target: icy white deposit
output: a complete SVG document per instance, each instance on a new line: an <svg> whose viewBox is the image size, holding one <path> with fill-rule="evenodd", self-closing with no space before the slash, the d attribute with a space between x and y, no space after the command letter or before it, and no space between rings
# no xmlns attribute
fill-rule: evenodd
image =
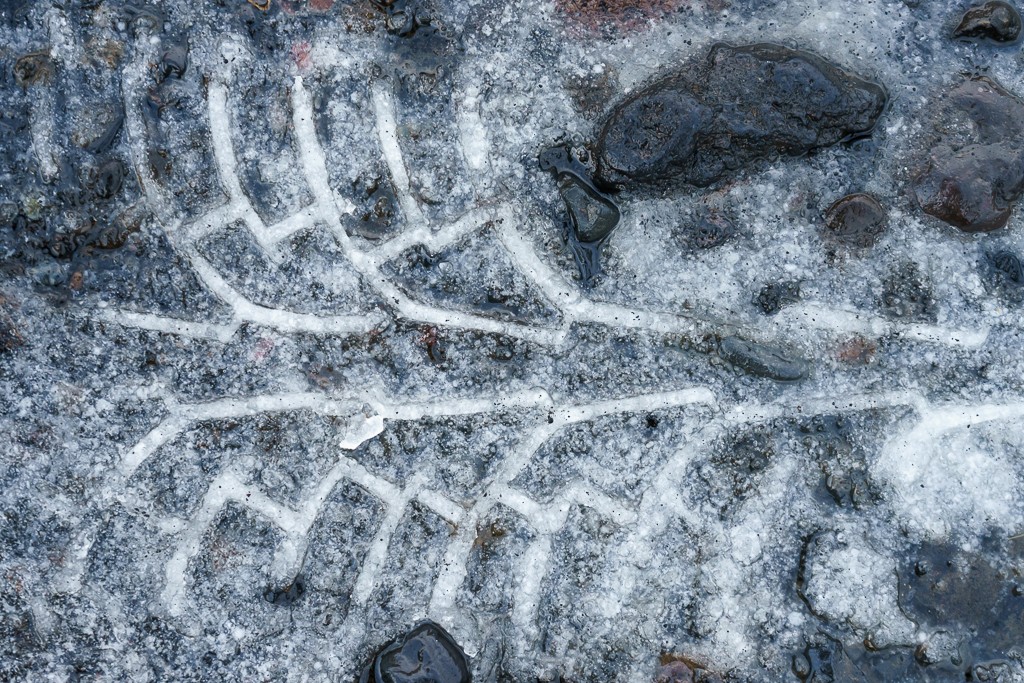
<svg viewBox="0 0 1024 683"><path fill-rule="evenodd" d="M442 625L465 652L475 681L952 681L1024 681L1024 278L1007 255L1024 256L1024 210L995 232L966 234L922 212L908 186L934 135L933 113L949 88L979 73L1024 97L1022 47L953 41L949 35L968 4L941 0L434 1L300 0L169 2L10 0L0 5L0 451L0 679L16 681L353 681L381 647L425 618ZM658 75L702 59L714 43L770 42L810 51L888 90L889 105L871 136L804 155L758 161L708 188L626 189L614 198L623 217L602 249L603 274L586 284L564 240L565 205L537 156L556 143L585 148L614 104ZM888 211L888 227L871 248L839 248L827 238L823 215L839 197L870 192ZM733 336L807 362L805 378L779 382L730 359L719 344ZM799 295L768 311L758 296L772 283L798 283ZM711 245L693 236L708 216L731 227ZM415 14L423 25L406 37L393 24Z"/></svg>

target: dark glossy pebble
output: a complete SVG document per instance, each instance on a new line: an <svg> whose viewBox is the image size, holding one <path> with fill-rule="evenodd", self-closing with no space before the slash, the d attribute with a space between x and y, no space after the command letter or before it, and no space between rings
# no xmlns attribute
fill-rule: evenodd
<svg viewBox="0 0 1024 683"><path fill-rule="evenodd" d="M830 239L850 247L861 248L868 248L874 245L885 231L888 223L888 215L883 206L873 197L867 194L857 193L843 197L831 205L825 213L826 236Z"/></svg>
<svg viewBox="0 0 1024 683"><path fill-rule="evenodd" d="M918 203L925 212L966 232L988 232L1005 226L1012 212L1013 205L1024 191L1024 103L987 77L978 76L959 84L936 103L936 129L941 132L936 142L928 146L928 155L912 182L913 191ZM963 126L963 119L970 121L970 126Z"/></svg>
<svg viewBox="0 0 1024 683"><path fill-rule="evenodd" d="M620 221L620 213L617 207L607 198L590 185L577 176L565 173L558 178L559 192L566 206L576 237L582 242L597 242L607 237Z"/></svg>
<svg viewBox="0 0 1024 683"><path fill-rule="evenodd" d="M412 630L385 646L362 673L359 683L471 683L471 675L467 659L462 650L450 635L439 625L431 621L425 621L416 625Z"/></svg>
<svg viewBox="0 0 1024 683"><path fill-rule="evenodd" d="M805 360L789 355L785 350L744 340L737 337L726 337L719 343L719 355L726 361L749 374L781 381L795 381L805 378L809 372L809 364Z"/></svg>
<svg viewBox="0 0 1024 683"><path fill-rule="evenodd" d="M957 39L983 41L1000 44L1015 42L1020 36L1022 24L1021 16L1016 8L1007 2L999 0L993 0L982 5L969 9L963 16L960 22L953 32L953 37Z"/></svg>
<svg viewBox="0 0 1024 683"><path fill-rule="evenodd" d="M612 109L597 140L598 182L613 185L662 185L675 180L703 188L733 174L757 160L781 156L799 156L810 151L870 133L887 105L887 94L882 86L851 74L812 53L771 44L758 44L736 47L718 43L703 60L653 82Z"/></svg>
<svg viewBox="0 0 1024 683"><path fill-rule="evenodd" d="M554 173L561 197L566 207L568 218L563 225L566 244L573 256L584 284L589 286L601 271L600 258L602 246L620 220L619 209L609 196L596 187L590 180L593 170L593 159L585 149L575 149L565 145L558 145L542 151L538 158L540 169Z"/></svg>

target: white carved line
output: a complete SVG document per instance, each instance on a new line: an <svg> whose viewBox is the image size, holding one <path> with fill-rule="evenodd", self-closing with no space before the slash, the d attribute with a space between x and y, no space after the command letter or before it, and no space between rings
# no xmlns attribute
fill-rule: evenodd
<svg viewBox="0 0 1024 683"><path fill-rule="evenodd" d="M904 323L885 319L873 313L855 310L849 310L818 302L808 301L784 308L775 317L777 323L789 322L798 325L827 330L834 335L850 335L855 334L869 338L897 335L908 339L969 348L978 348L987 341L990 330L985 326L970 330L919 323Z"/></svg>
<svg viewBox="0 0 1024 683"><path fill-rule="evenodd" d="M124 326L197 339L202 339L224 343L230 340L238 327L238 323L222 324L193 322L165 316L107 309L95 309L92 313L93 319Z"/></svg>
<svg viewBox="0 0 1024 683"><path fill-rule="evenodd" d="M376 84L371 92L376 117L378 134L383 155L391 175L401 208L409 224L424 225L424 219L419 206L411 194L410 181L398 140L397 127L393 102L390 93L380 84Z"/></svg>
<svg viewBox="0 0 1024 683"><path fill-rule="evenodd" d="M205 403L189 404L173 404L169 406L170 414L136 444L120 461L119 470L126 480L154 453L163 445L171 441L191 425L200 421L242 417L271 412L285 412L305 409L314 410L322 414L341 416L350 415L356 412L357 404L340 402L317 393L295 393L243 398L225 398Z"/></svg>
<svg viewBox="0 0 1024 683"><path fill-rule="evenodd" d="M700 387L626 397L576 406L557 406L550 411L547 422L531 430L512 456L503 463L484 493L465 517L459 532L450 543L431 597L429 614L443 623L452 623L458 613L455 603L456 593L466 577L469 554L477 525L496 504L504 504L522 515L538 534L522 559L517 572L517 592L512 619L532 643L534 638L533 622L539 597L540 584L546 572L552 536L561 529L573 504L593 507L609 518L623 524L635 522L636 512L581 482L569 482L552 503L546 505L538 503L525 493L509 486L510 482L524 469L544 443L565 426L609 415L695 404L717 404L716 398L708 388Z"/></svg>
<svg viewBox="0 0 1024 683"><path fill-rule="evenodd" d="M279 261L279 254L269 236L265 223L255 210L241 186L238 171L237 157L233 146L227 86L220 79L215 79L209 84L207 102L213 150L222 185L229 197L228 214L227 219L234 220L241 218L245 222L270 261ZM229 71L223 78L231 76Z"/></svg>
<svg viewBox="0 0 1024 683"><path fill-rule="evenodd" d="M434 253L479 229L484 225L492 222L499 225L507 224L514 216L506 203L494 205L484 205L471 209L451 223L439 227L422 225L402 233L370 252L382 264L398 256L413 246L422 245Z"/></svg>
<svg viewBox="0 0 1024 683"><path fill-rule="evenodd" d="M497 333L530 340L543 345L559 344L564 338L564 331L536 329L527 326L501 322L489 318L442 309L431 305L412 301L396 286L385 278L380 271L383 262L372 253L361 252L353 246L341 223L335 198L328 185L325 158L316 135L311 98L299 76L292 89L292 103L295 133L304 172L326 224L332 230L352 264L375 290L405 318L438 325ZM386 128L395 124L389 113L390 99L386 97L376 102L379 126ZM396 141L386 156L398 154L398 162L389 157L389 164L396 163L404 169ZM422 225L422 217L416 207L415 218L409 222L415 225Z"/></svg>

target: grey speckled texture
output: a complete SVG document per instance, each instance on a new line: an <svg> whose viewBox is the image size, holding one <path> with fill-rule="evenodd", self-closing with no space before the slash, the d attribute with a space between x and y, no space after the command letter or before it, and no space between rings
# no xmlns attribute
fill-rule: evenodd
<svg viewBox="0 0 1024 683"><path fill-rule="evenodd" d="M9 0L0 4L0 552L0 680L27 681L354 681L376 651L425 618L440 623L469 655L475 681L831 681L1024 679L1024 375L1020 211L993 233L967 235L922 213L909 188L936 137L971 139L966 128L935 130L935 104L968 73L983 72L1013 94L1024 95L1024 62L1019 47L955 42L949 36L967 5L936 0L809 0L660 2L642 19L604 15L596 32L585 2L396 2L385 12L362 0L153 2L110 0ZM555 143L586 147L614 102L719 43L773 42L808 51L885 86L892 99L871 137L799 157L757 161L716 186L620 192L621 221L602 246L603 275L585 285L563 240L564 204L537 156ZM869 192L887 211L888 225L863 248L849 249L826 234L824 212L843 195ZM722 358L720 341L807 363L782 382L741 354ZM758 294L774 283L787 283L778 304L762 309Z"/></svg>

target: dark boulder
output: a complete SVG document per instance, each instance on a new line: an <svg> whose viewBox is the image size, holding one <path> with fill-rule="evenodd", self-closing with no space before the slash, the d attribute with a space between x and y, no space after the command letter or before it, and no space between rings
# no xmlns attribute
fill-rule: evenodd
<svg viewBox="0 0 1024 683"><path fill-rule="evenodd" d="M886 106L887 94L881 86L851 74L812 53L771 44L759 44L737 47L722 44L714 45L705 59L651 83L613 108L597 140L598 181L611 185L658 185L677 180L699 187L709 186L757 160L782 156L799 156L810 151L870 133Z"/></svg>
<svg viewBox="0 0 1024 683"><path fill-rule="evenodd" d="M939 134L934 143L925 147L930 151L912 182L912 188L918 203L925 212L966 232L988 232L1007 225L1014 203L1024 190L1024 103L988 77L978 76L959 84L937 103L935 129Z"/></svg>
<svg viewBox="0 0 1024 683"><path fill-rule="evenodd" d="M1022 24L1021 16L1015 7L1008 3L1001 0L994 0L967 10L960 22L953 32L953 38L970 41L982 41L1000 44L1016 42L1020 35Z"/></svg>

